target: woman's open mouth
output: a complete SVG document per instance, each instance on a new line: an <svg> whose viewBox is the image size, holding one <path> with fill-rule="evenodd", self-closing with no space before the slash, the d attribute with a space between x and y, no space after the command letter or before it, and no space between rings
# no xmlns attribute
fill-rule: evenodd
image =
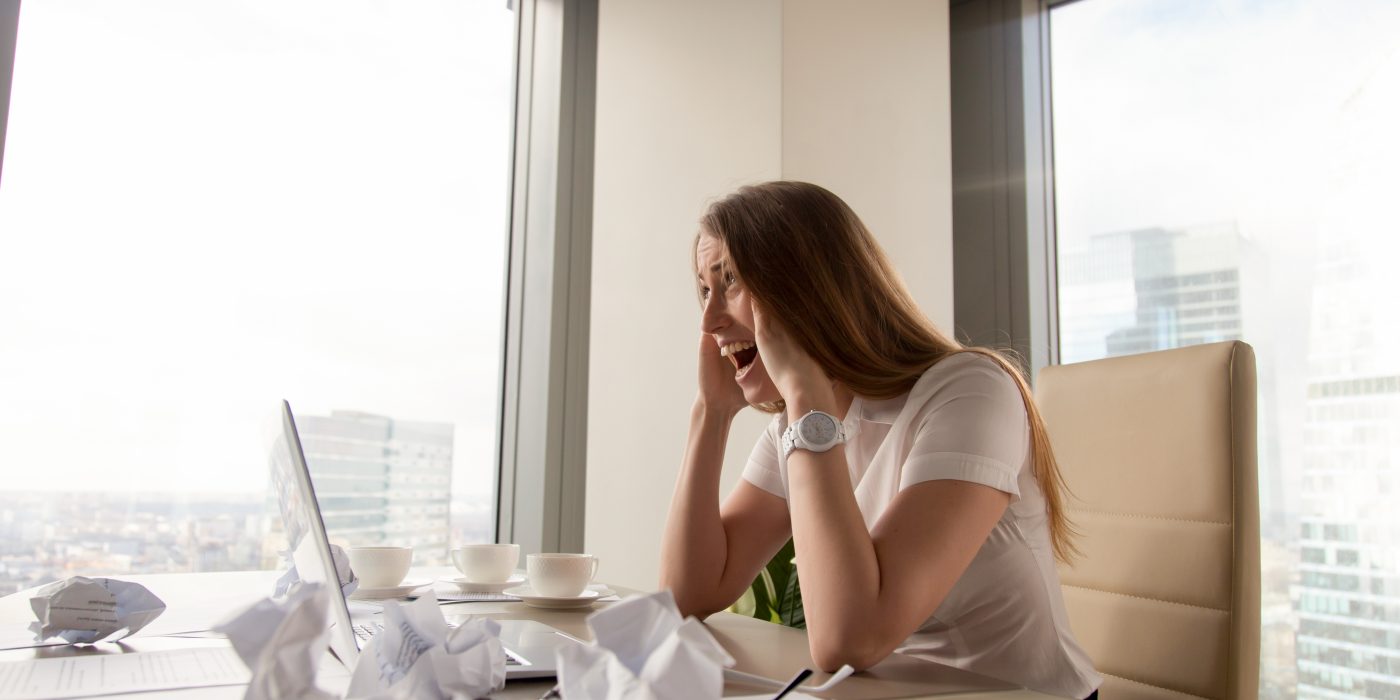
<svg viewBox="0 0 1400 700"><path fill-rule="evenodd" d="M721 348L721 355L729 358L734 364L736 368L735 380L740 380L749 372L758 356L758 352L755 344L747 341L740 341L726 345Z"/></svg>

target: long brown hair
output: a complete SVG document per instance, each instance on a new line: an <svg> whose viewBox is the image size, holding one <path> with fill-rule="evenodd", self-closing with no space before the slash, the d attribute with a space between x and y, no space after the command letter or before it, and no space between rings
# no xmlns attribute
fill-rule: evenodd
<svg viewBox="0 0 1400 700"><path fill-rule="evenodd" d="M734 272L765 311L783 319L797 342L832 376L856 394L875 399L889 399L908 392L930 366L955 353L975 353L993 360L1012 377L1022 395L1030 425L1033 471L1045 498L1052 545L1057 558L1068 563L1078 553L1072 541L1074 533L1061 505L1065 487L1043 422L1026 381L1018 366L994 349L964 346L939 331L919 308L870 232L845 202L822 187L805 182L777 181L744 187L711 205L701 219L701 235L715 235L724 245ZM770 412L782 411L781 404L758 406Z"/></svg>

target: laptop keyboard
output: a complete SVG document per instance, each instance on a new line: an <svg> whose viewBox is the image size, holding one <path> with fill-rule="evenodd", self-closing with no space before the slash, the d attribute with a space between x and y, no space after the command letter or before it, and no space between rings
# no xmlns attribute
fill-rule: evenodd
<svg viewBox="0 0 1400 700"><path fill-rule="evenodd" d="M383 631L384 627L381 623L375 622L365 624L356 624L352 625L353 632L362 645L370 640L377 634ZM522 660L509 650L505 650L506 662L506 666L521 666L526 664ZM449 627L455 627L457 626L449 622Z"/></svg>
<svg viewBox="0 0 1400 700"><path fill-rule="evenodd" d="M369 624L356 624L352 626L356 637L361 642L368 642L371 638L384 629L383 625L379 623L373 623Z"/></svg>

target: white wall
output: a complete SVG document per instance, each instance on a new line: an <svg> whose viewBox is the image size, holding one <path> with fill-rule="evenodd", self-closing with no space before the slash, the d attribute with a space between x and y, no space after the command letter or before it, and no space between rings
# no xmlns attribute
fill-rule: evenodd
<svg viewBox="0 0 1400 700"><path fill-rule="evenodd" d="M705 204L745 183L787 177L819 182L847 200L890 252L920 304L945 328L951 323L951 165L949 149L947 0L943 1L731 0L697 3L674 0L602 0L600 13L591 321L586 543L601 558L600 579L645 590L655 587L662 527L685 443L690 406L694 398L699 318L689 262L691 241ZM733 429L721 491L727 493L768 416L748 410Z"/></svg>
<svg viewBox="0 0 1400 700"><path fill-rule="evenodd" d="M776 179L780 174L781 8L778 0L602 0L600 7L596 128L586 513L585 535L588 550L600 557L599 579L648 590L656 585L661 531L685 444L690 408L695 396L699 317L689 253L696 223L708 201L748 182ZM763 420L750 414L735 433L757 435ZM737 467L725 469L730 485L737 476Z"/></svg>
<svg viewBox="0 0 1400 700"><path fill-rule="evenodd" d="M783 7L782 168L784 177L821 184L848 202L894 260L916 300L942 330L953 330L951 128L948 23L948 4L921 0L785 0Z"/></svg>

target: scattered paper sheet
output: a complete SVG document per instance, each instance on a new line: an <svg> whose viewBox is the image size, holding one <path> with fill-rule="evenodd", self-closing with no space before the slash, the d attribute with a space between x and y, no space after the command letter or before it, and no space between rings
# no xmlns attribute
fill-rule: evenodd
<svg viewBox="0 0 1400 700"><path fill-rule="evenodd" d="M0 663L0 696L10 700L59 699L138 692L242 684L248 681L249 675L232 649L221 647L171 650L137 653L86 655L7 662Z"/></svg>
<svg viewBox="0 0 1400 700"><path fill-rule="evenodd" d="M590 616L587 622L594 636L594 644L564 647L558 651L558 678L561 695L566 700L658 700L674 698L720 698L723 688L723 668L735 664L733 660L700 622L693 618L682 619L669 590L626 599Z"/></svg>
<svg viewBox="0 0 1400 700"><path fill-rule="evenodd" d="M449 587L440 583L438 588L433 590L439 602L517 602L521 600L518 596L501 593L473 592L459 590L455 585ZM600 595L595 602L610 602L620 600L613 590L602 584L593 584L588 586L588 590L597 591ZM408 598L412 599L418 597L414 594L409 594Z"/></svg>
<svg viewBox="0 0 1400 700"><path fill-rule="evenodd" d="M441 603L456 602L517 602L521 599L516 596L499 593L480 593L472 592L468 593L456 592L433 592L436 597Z"/></svg>
<svg viewBox="0 0 1400 700"><path fill-rule="evenodd" d="M738 671L734 669L725 669L724 674L726 680L730 682L779 689L786 687L786 682L761 676ZM824 682L818 685L809 684L797 686L798 689L805 690L809 692L824 692L829 690L837 684L854 674L854 668L849 665L843 665ZM795 690L784 697L794 697Z"/></svg>
<svg viewBox="0 0 1400 700"><path fill-rule="evenodd" d="M264 599L217 626L215 630L227 635L235 650L252 674L244 700L272 700L276 698L299 698L328 699L334 697L319 688L316 683L317 670L328 645L329 594L323 585L309 583L295 587L285 599Z"/></svg>
<svg viewBox="0 0 1400 700"><path fill-rule="evenodd" d="M384 607L383 628L362 652L352 676L347 698L404 699L438 699L484 697L505 686L506 655L499 638L500 626L494 620L472 617L450 630L433 593L429 592L411 604L401 605L389 600Z"/></svg>
<svg viewBox="0 0 1400 700"><path fill-rule="evenodd" d="M35 634L28 623L22 622L0 624L0 650L63 645L67 643L59 639L42 642L35 642Z"/></svg>
<svg viewBox="0 0 1400 700"><path fill-rule="evenodd" d="M91 578L76 576L41 587L29 601L38 621L30 625L36 643L55 637L61 638L69 644L88 644L100 641L114 641L133 634L159 616L165 609L165 604L145 587L136 583L107 578Z"/></svg>

